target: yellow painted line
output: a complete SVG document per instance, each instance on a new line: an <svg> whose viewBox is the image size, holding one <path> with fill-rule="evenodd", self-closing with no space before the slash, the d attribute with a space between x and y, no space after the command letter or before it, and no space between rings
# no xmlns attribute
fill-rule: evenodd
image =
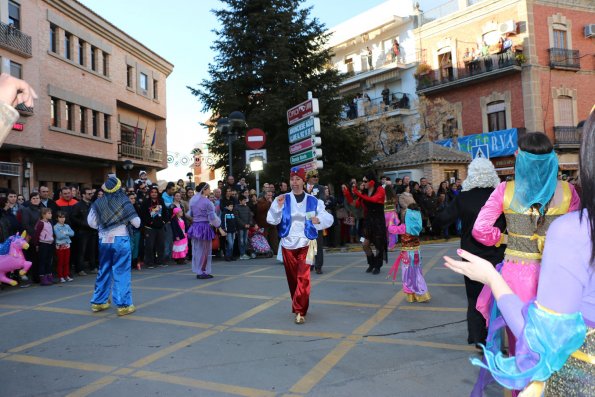
<svg viewBox="0 0 595 397"><path fill-rule="evenodd" d="M87 295L90 296L93 294L93 288L91 285L91 289L87 291L78 293L77 294L64 297L43 303L37 306L45 306L64 301L83 296Z"/></svg>
<svg viewBox="0 0 595 397"><path fill-rule="evenodd" d="M351 341L342 341L327 355L319 362L304 376L295 384L291 387L290 392L295 393L300 393L305 394L310 392L312 388L322 380L328 373L355 345L355 343Z"/></svg>
<svg viewBox="0 0 595 397"><path fill-rule="evenodd" d="M30 364L61 368L75 369L92 372L108 373L114 370L115 367L100 364L96 364L67 360L58 360L45 358L41 357L18 354L14 354L4 358L4 360Z"/></svg>
<svg viewBox="0 0 595 397"><path fill-rule="evenodd" d="M282 300L276 298L265 302L237 316L232 318L224 323L224 325L229 326L234 326L243 321L257 314L266 310L282 301Z"/></svg>
<svg viewBox="0 0 595 397"><path fill-rule="evenodd" d="M212 327L214 325L210 324L202 323L186 321L169 319L159 318L144 316L139 316L136 314L133 316L126 316L122 317L122 319L134 321L139 321L144 322L164 324L181 326L195 328L207 329Z"/></svg>
<svg viewBox="0 0 595 397"><path fill-rule="evenodd" d="M37 311L49 312L56 313L67 314L71 314L96 317L99 316L104 317L110 314L109 312L105 312L95 313L89 310L85 310L71 309L55 307L38 306L30 309Z"/></svg>
<svg viewBox="0 0 595 397"><path fill-rule="evenodd" d="M377 304L364 303L354 302L344 301L324 300L311 300L310 302L314 303L332 305L336 305L354 307L380 308L383 305Z"/></svg>
<svg viewBox="0 0 595 397"><path fill-rule="evenodd" d="M227 330L232 332L249 333L261 334L276 335L291 336L304 337L316 337L321 338L340 339L345 337L345 335L341 333L325 332L292 331L290 330L267 329L263 328L250 328L234 327Z"/></svg>
<svg viewBox="0 0 595 397"><path fill-rule="evenodd" d="M212 330L208 330L201 333L185 339L177 343L155 352L136 361L129 365L130 367L137 368L143 367L168 355L189 345L213 335L218 333L220 331Z"/></svg>
<svg viewBox="0 0 595 397"><path fill-rule="evenodd" d="M158 381L183 386L229 394L250 397L272 397L276 396L276 393L265 390L231 385L199 380L176 376L150 371L138 371L131 376L152 381Z"/></svg>
<svg viewBox="0 0 595 397"><path fill-rule="evenodd" d="M10 353L17 353L48 342L54 340L58 339L71 334L87 329L107 321L107 319L99 319L89 323L64 331L58 333L38 340L24 345L19 346L9 350Z"/></svg>
<svg viewBox="0 0 595 397"><path fill-rule="evenodd" d="M177 297L183 294L185 292L181 291L159 297L141 304L137 305L136 304L137 309L143 308L154 304L157 303Z"/></svg>
<svg viewBox="0 0 595 397"><path fill-rule="evenodd" d="M227 292L219 291L213 291L202 289L198 291L192 291L192 293L199 294L213 295L220 296L233 297L250 299L254 299L265 300L272 299L275 297L269 296L260 295L244 294Z"/></svg>
<svg viewBox="0 0 595 397"><path fill-rule="evenodd" d="M119 379L115 376L105 376L73 392L66 395L66 397L85 397L90 395L108 385Z"/></svg>
<svg viewBox="0 0 595 397"><path fill-rule="evenodd" d="M446 349L450 350L465 351L476 352L477 350L474 346L434 342L424 341L417 339L403 339L384 337L371 336L365 338L366 341L378 343L403 345L424 347L433 348Z"/></svg>
<svg viewBox="0 0 595 397"><path fill-rule="evenodd" d="M410 306L399 306L398 308L399 310L420 311L426 311L447 312L466 312L468 308L456 308L442 307L422 306L418 303Z"/></svg>
<svg viewBox="0 0 595 397"><path fill-rule="evenodd" d="M284 276L265 275L264 275L249 275L244 277L254 278L271 279L275 279L286 280L286 277Z"/></svg>
<svg viewBox="0 0 595 397"><path fill-rule="evenodd" d="M0 353L0 359L2 359L10 355L7 353Z"/></svg>
<svg viewBox="0 0 595 397"><path fill-rule="evenodd" d="M381 322L393 312L395 308L389 307L384 307L379 309L376 313L361 325L353 331L353 334L358 335L364 335L370 332L371 328L372 329ZM396 295L399 296L402 301L405 296L401 291Z"/></svg>
<svg viewBox="0 0 595 397"><path fill-rule="evenodd" d="M123 376L128 375L135 371L134 369L128 368L121 368L113 372L114 375L118 375Z"/></svg>
<svg viewBox="0 0 595 397"><path fill-rule="evenodd" d="M347 283L352 284L376 285L386 285L388 280L384 279L379 279L379 281L370 281L360 280L338 279L331 279L333 280L328 280L328 282L333 283L339 283L343 284Z"/></svg>
<svg viewBox="0 0 595 397"><path fill-rule="evenodd" d="M461 283L429 283L426 285L430 286L435 287L465 287L465 284Z"/></svg>
<svg viewBox="0 0 595 397"><path fill-rule="evenodd" d="M19 305L14 305L0 304L0 308L5 309L11 309L26 310L30 308L29 306Z"/></svg>
<svg viewBox="0 0 595 397"><path fill-rule="evenodd" d="M14 310L2 313L0 313L0 317L11 315L17 313L24 311L20 309L18 310Z"/></svg>

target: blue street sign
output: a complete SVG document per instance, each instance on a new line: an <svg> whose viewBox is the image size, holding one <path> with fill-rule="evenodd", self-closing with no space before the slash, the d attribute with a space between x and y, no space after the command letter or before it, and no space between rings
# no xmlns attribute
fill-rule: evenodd
<svg viewBox="0 0 595 397"><path fill-rule="evenodd" d="M490 158L489 147L488 145L477 145L479 146L475 146L471 147L472 157L474 159L479 157L488 159Z"/></svg>
<svg viewBox="0 0 595 397"><path fill-rule="evenodd" d="M311 117L293 126L288 129L289 141L290 144L303 140L313 135L320 133L320 119L316 117Z"/></svg>

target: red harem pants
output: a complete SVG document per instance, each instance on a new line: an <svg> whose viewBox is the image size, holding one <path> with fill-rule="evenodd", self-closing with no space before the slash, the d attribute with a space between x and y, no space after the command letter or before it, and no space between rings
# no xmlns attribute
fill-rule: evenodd
<svg viewBox="0 0 595 397"><path fill-rule="evenodd" d="M310 283L310 267L306 262L306 258L309 246L291 250L282 247L282 253L286 276L292 300L292 312L306 316L309 305L309 297L311 288Z"/></svg>
<svg viewBox="0 0 595 397"><path fill-rule="evenodd" d="M56 252L57 260L57 273L59 278L65 278L70 276L70 248L65 246L57 246Z"/></svg>

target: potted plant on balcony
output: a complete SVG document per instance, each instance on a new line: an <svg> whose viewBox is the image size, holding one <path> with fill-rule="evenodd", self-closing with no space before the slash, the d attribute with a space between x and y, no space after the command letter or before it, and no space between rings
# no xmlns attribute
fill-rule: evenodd
<svg viewBox="0 0 595 397"><path fill-rule="evenodd" d="M432 71L432 69L430 65L426 63L420 63L417 67L416 72L414 75L418 82L418 87L424 87L428 86L431 82L430 74Z"/></svg>
<svg viewBox="0 0 595 397"><path fill-rule="evenodd" d="M527 60L524 54L522 53L517 53L515 56L515 60L517 64L517 65L521 66L522 64L526 63Z"/></svg>

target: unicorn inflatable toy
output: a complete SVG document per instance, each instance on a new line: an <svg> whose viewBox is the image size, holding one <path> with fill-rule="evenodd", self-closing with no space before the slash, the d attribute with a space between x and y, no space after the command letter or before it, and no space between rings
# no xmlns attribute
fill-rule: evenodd
<svg viewBox="0 0 595 397"><path fill-rule="evenodd" d="M21 276L25 275L30 268L32 264L31 262L26 260L23 254L22 250L27 249L29 245L26 240L26 232L23 232L22 236L17 234L7 239L4 243L0 244L0 282L1 282L15 286L18 282L7 277L6 274L16 270L20 269L20 274Z"/></svg>

